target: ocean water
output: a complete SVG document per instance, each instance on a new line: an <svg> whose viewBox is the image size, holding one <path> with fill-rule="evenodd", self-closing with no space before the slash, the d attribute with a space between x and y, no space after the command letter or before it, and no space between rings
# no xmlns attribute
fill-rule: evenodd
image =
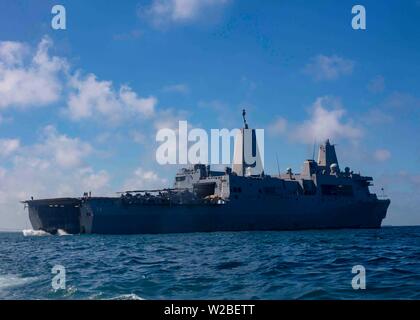
<svg viewBox="0 0 420 320"><path fill-rule="evenodd" d="M420 299L420 227L387 227L377 230L345 230L278 232L200 233L190 234L114 236L93 235L53 236L32 232L18 233L0 233L0 299ZM366 290L356 290L352 289L352 267L360 264L366 269ZM53 289L52 280L55 275L50 272L55 265L65 266L65 289Z"/></svg>

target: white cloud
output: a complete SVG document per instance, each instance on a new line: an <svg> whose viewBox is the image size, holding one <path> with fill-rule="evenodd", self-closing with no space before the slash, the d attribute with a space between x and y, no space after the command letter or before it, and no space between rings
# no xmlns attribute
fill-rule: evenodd
<svg viewBox="0 0 420 320"><path fill-rule="evenodd" d="M5 168L0 168L0 220L3 227L24 227L27 221L27 212L23 210L23 205L18 202L29 198L33 195L35 198L56 197L81 196L84 191L90 191L102 195L110 194L109 185L109 175L105 170L95 171L88 163L88 158L94 151L92 146L76 137L70 137L60 133L53 126L47 126L42 132L39 142L32 145L23 145L14 151L13 155Z"/></svg>
<svg viewBox="0 0 420 320"><path fill-rule="evenodd" d="M81 79L78 74L72 78L69 85L76 91L69 95L68 102L68 112L73 119L79 119L88 118L98 114L103 114L111 116L116 113L119 114L122 110L118 110L120 106L117 100L115 93L112 88L112 83L109 81L97 81L96 76L90 73L85 79Z"/></svg>
<svg viewBox="0 0 420 320"><path fill-rule="evenodd" d="M4 178L4 177L6 174L7 170L1 167L0 168L0 178Z"/></svg>
<svg viewBox="0 0 420 320"><path fill-rule="evenodd" d="M156 98L152 96L145 98L139 98L135 92L133 92L131 88L125 85L121 87L119 95L120 100L129 108L137 113L142 115L148 117L154 114L156 104L158 102Z"/></svg>
<svg viewBox="0 0 420 320"><path fill-rule="evenodd" d="M202 100L198 102L198 107L203 108L205 112L210 111L212 112L211 116L214 120L215 118L219 124L220 128L236 128L242 123L241 118L241 114L243 109L250 110L255 108L253 106L241 104L236 106L231 105L228 103L217 99L212 100ZM252 128L252 121L248 124L250 124ZM253 120L249 119L248 120Z"/></svg>
<svg viewBox="0 0 420 320"><path fill-rule="evenodd" d="M287 128L287 120L281 117L278 117L273 123L268 126L268 130L272 135L276 135L285 133Z"/></svg>
<svg viewBox="0 0 420 320"><path fill-rule="evenodd" d="M85 190L101 190L107 186L110 180L110 177L108 173L104 170L98 171L100 172L95 172L92 168L88 167L90 168L85 168L82 170L80 170L81 178L81 187Z"/></svg>
<svg viewBox="0 0 420 320"><path fill-rule="evenodd" d="M130 178L125 181L124 186L124 190L137 190L146 188L149 189L158 188L162 188L167 187L167 183L168 183L167 179L162 178L158 176L156 172L150 170L146 170L140 167L134 171L134 172Z"/></svg>
<svg viewBox="0 0 420 320"><path fill-rule="evenodd" d="M74 120L86 119L102 115L106 120L117 121L134 117L151 117L154 113L157 100L154 96L140 97L127 85L120 86L119 90L115 89L111 81L99 81L93 73L83 77L80 72L72 73L65 58L50 56L49 50L53 44L50 38L44 37L34 51L24 43L10 41L0 42L0 110L15 106L23 108L48 105L61 99L67 100L67 115ZM62 95L64 84L67 90Z"/></svg>
<svg viewBox="0 0 420 320"><path fill-rule="evenodd" d="M291 130L292 134L292 138L305 143L312 143L315 141L323 141L327 139L339 140L340 139L348 139L354 141L362 137L363 133L361 129L353 125L350 121L344 122L343 119L346 113L346 111L339 100L335 98L326 96L318 98L313 105L310 111L311 118Z"/></svg>
<svg viewBox="0 0 420 320"><path fill-rule="evenodd" d="M71 78L70 85L75 91L69 94L67 112L73 120L77 120L100 116L103 116L108 119L115 122L120 120L139 115L143 117L148 117L154 114L157 99L151 96L146 98L139 97L128 85L122 85L117 93L114 89L111 81L99 81L94 74L90 74L83 78L79 73Z"/></svg>
<svg viewBox="0 0 420 320"><path fill-rule="evenodd" d="M8 156L12 154L18 150L20 146L20 140L18 139L0 139L0 157L4 157Z"/></svg>
<svg viewBox="0 0 420 320"><path fill-rule="evenodd" d="M160 120L167 121L179 112L163 112L164 118L154 118L157 99L152 96L141 97L127 85L116 86L110 81L100 81L94 74L75 73L69 68L65 59L52 56L48 52L53 42L45 36L35 49L20 42L0 42L0 110L13 107L25 108L48 105L61 100L66 101L65 113L75 120L84 119L93 119L98 115L100 120L117 121L152 117L150 127ZM111 194L109 185L111 178L107 171L92 167L90 163L91 157L100 153L89 143L80 138L61 133L53 126L48 126L42 129L39 141L30 145L25 145L17 139L0 139L0 156L2 161L0 169L0 222L3 227L24 226L28 216L19 201L33 196L37 198L69 196L79 196L85 191L103 195ZM141 180L157 184L167 181L153 175L150 171L136 172L137 182ZM9 120L0 116L0 122ZM137 135L137 140L142 139Z"/></svg>
<svg viewBox="0 0 420 320"><path fill-rule="evenodd" d="M188 116L187 112L184 110L176 110L172 108L168 108L170 109L165 109L160 111L157 115L154 121L154 128L157 130L164 129L168 128L177 131L179 127L179 121L183 121L187 120ZM191 126L191 123L188 123L189 127Z"/></svg>
<svg viewBox="0 0 420 320"><path fill-rule="evenodd" d="M20 107L37 106L44 106L49 104L58 100L61 94L62 86L59 75L66 70L67 66L65 59L50 56L48 51L52 44L52 42L48 37L44 37L40 42L34 55L29 59L25 59L30 51L24 44L17 42L0 42L0 109L16 106Z"/></svg>
<svg viewBox="0 0 420 320"><path fill-rule="evenodd" d="M420 175L415 172L399 171L401 172L391 172L387 171L375 179L375 187L373 187L373 191L375 191L379 194L383 194L380 188L384 188L384 192L391 200L391 206L384 224L401 225L419 225L420 223L419 205L420 193Z"/></svg>
<svg viewBox="0 0 420 320"><path fill-rule="evenodd" d="M305 67L304 72L312 77L317 81L326 80L334 80L338 78L343 75L348 75L352 74L354 67L355 63L351 60L346 59L335 55L329 56L319 55L311 59L313 60Z"/></svg>
<svg viewBox="0 0 420 320"><path fill-rule="evenodd" d="M24 226L25 221L27 221L27 212L23 211L23 206L18 202L28 199L33 195L36 199L52 197L63 197L80 196L87 191L91 191L95 194L110 194L108 185L109 177L105 171L96 172L92 169L88 167L78 167L64 170L47 159L43 158L41 159L31 155L27 155L20 158L14 162L14 166L0 175L0 213L2 226L9 227Z"/></svg>
<svg viewBox="0 0 420 320"><path fill-rule="evenodd" d="M4 41L0 42L0 63L7 65L7 66L20 65L22 64L24 56L28 53L28 49L23 43L11 41Z"/></svg>
<svg viewBox="0 0 420 320"><path fill-rule="evenodd" d="M188 94L190 91L190 89L188 85L181 83L180 84L176 84L165 86L163 89L164 92L175 93Z"/></svg>
<svg viewBox="0 0 420 320"><path fill-rule="evenodd" d="M137 130L133 130L130 132L130 136L135 143L141 144L145 144L147 141L147 137L144 133Z"/></svg>
<svg viewBox="0 0 420 320"><path fill-rule="evenodd" d="M54 161L56 165L62 168L68 168L77 167L83 164L83 159L90 155L93 150L92 146L88 143L84 142L77 138L71 138L63 134L59 134L54 126L48 126L44 128L45 141L41 144L36 145L34 148L35 153L42 156L48 156L49 159Z"/></svg>
<svg viewBox="0 0 420 320"><path fill-rule="evenodd" d="M193 21L211 9L222 7L227 4L230 0L153 0L149 6L145 8L140 8L140 14L145 15L150 19L153 25L158 26L167 24L171 22L176 23L183 23Z"/></svg>
<svg viewBox="0 0 420 320"><path fill-rule="evenodd" d="M391 152L389 150L385 149L379 149L374 152L374 156L375 160L379 161L380 162L384 162L390 159L391 157Z"/></svg>
<svg viewBox="0 0 420 320"><path fill-rule="evenodd" d="M372 93L380 93L384 91L385 87L385 81L384 77L379 75L379 76L374 77L368 84L368 90Z"/></svg>

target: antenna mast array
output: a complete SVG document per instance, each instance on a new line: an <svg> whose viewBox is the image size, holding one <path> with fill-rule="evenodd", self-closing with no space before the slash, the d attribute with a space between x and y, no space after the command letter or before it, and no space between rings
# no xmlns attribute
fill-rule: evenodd
<svg viewBox="0 0 420 320"><path fill-rule="evenodd" d="M248 125L245 117L246 115L246 111L247 110L243 109L242 113L244 124L244 128L247 129L248 129Z"/></svg>

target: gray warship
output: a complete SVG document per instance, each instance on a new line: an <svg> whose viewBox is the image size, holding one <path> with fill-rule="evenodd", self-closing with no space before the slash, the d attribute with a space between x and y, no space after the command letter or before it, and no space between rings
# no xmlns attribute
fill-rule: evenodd
<svg viewBox="0 0 420 320"><path fill-rule="evenodd" d="M328 140L320 145L317 162L313 159L305 160L301 173L293 173L291 169L275 175L268 175L263 171L255 172L256 164L248 165L244 158L244 142L247 130L251 131L252 144L255 144L255 129L249 129L244 115L244 127L240 130L239 139L235 139L235 163L230 167L226 167L224 171L212 171L210 166L202 164L191 165L178 171L172 188L157 190L141 190L125 191L114 197L96 197L87 192L80 198L34 199L23 201L28 209L30 221L34 230L41 230L53 234L60 230L72 234L148 234L231 231L266 231L355 228L380 228L390 203L389 199L379 197L368 189L374 179L351 171L347 166L344 170L340 169L334 145Z"/></svg>

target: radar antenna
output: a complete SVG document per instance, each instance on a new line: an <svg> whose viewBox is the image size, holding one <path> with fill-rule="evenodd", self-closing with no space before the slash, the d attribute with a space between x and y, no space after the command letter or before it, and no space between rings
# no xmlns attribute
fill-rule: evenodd
<svg viewBox="0 0 420 320"><path fill-rule="evenodd" d="M246 111L247 110L243 109L242 113L244 124L244 128L247 129L248 129L248 125L246 119Z"/></svg>

